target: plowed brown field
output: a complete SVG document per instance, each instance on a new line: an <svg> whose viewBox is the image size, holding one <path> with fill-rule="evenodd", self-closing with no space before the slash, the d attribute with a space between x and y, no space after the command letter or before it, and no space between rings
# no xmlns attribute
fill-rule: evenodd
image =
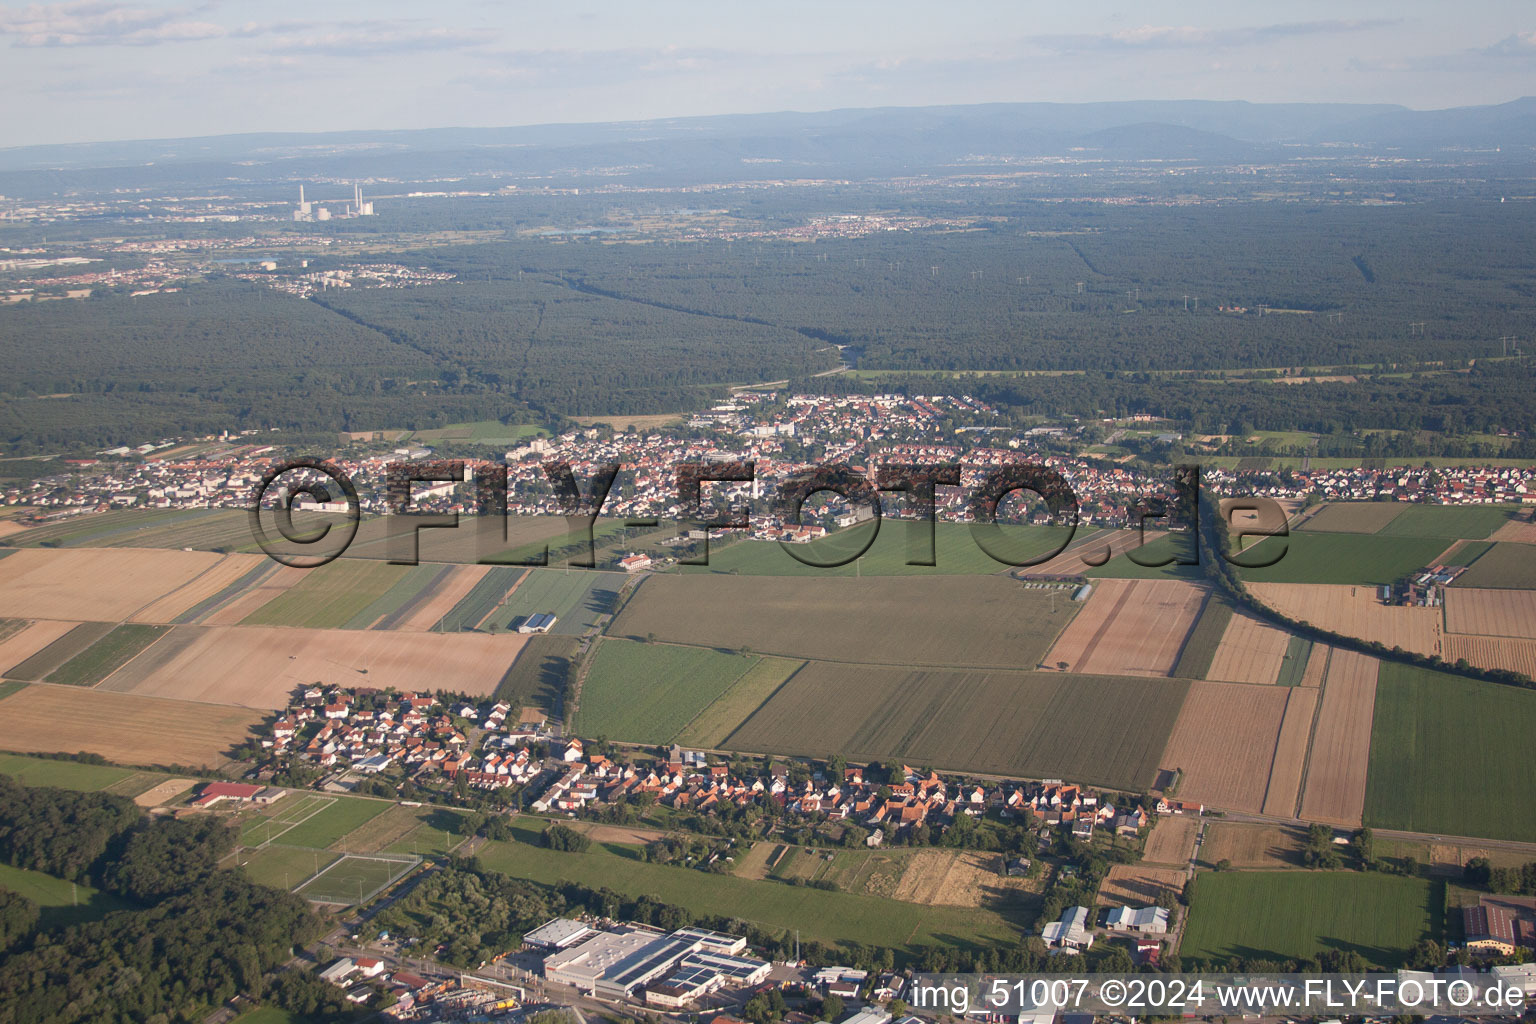
<svg viewBox="0 0 1536 1024"><path fill-rule="evenodd" d="M1163 765L1183 770L1177 798L1226 810L1258 812L1262 809L1280 727L1291 688L1228 683L1196 682L1192 686L1163 757Z"/></svg>
<svg viewBox="0 0 1536 1024"><path fill-rule="evenodd" d="M1046 667L1074 672L1101 675L1169 676L1205 599L1203 588L1185 582L1105 579L1097 581L1085 608L1064 631L1043 662Z"/></svg>
<svg viewBox="0 0 1536 1024"><path fill-rule="evenodd" d="M1363 811L1377 675L1380 664L1372 657L1336 648L1331 657L1303 788L1301 811L1305 819L1340 825L1359 826Z"/></svg>

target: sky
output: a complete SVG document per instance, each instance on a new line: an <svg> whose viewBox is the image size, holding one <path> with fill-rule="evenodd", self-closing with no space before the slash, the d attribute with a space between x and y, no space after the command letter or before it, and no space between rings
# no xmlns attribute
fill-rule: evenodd
<svg viewBox="0 0 1536 1024"><path fill-rule="evenodd" d="M986 0L758 0L628 0L621 2L494 0L267 0L69 1L0 5L0 146L278 131L313 131L639 120L694 115L989 102L1238 99L1260 102L1387 102L1422 109L1503 102L1536 92L1536 5L1527 0L1288 1L1284 3Z"/></svg>

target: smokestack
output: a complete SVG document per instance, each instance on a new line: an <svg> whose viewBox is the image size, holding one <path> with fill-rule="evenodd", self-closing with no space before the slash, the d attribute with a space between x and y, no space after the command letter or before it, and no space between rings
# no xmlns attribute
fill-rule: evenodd
<svg viewBox="0 0 1536 1024"><path fill-rule="evenodd" d="M304 191L304 187L301 183L300 190L300 204L301 206L305 203Z"/></svg>

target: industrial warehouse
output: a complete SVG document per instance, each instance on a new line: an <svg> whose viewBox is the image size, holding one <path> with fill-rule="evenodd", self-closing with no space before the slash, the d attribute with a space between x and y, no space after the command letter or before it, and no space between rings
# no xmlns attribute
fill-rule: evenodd
<svg viewBox="0 0 1536 1024"><path fill-rule="evenodd" d="M701 929L685 928L667 934L634 926L622 926L610 931L597 931L572 920L556 919L527 934L524 944L539 950L555 950L544 960L544 975L548 981L569 985L591 995L612 999L643 998L646 1004L677 1009L725 986L753 986L768 977L769 962L740 955L746 948L746 939Z"/></svg>

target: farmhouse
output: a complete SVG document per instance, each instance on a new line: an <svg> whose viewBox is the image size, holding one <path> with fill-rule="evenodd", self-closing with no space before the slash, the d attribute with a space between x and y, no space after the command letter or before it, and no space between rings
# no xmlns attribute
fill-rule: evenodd
<svg viewBox="0 0 1536 1024"><path fill-rule="evenodd" d="M632 573L648 569L653 562L647 554L633 553L619 560L619 565L626 573Z"/></svg>
<svg viewBox="0 0 1536 1024"><path fill-rule="evenodd" d="M1085 950L1092 946L1094 939L1090 926L1092 912L1087 907L1075 906L1064 911L1060 920L1045 925L1042 934L1047 945L1070 950Z"/></svg>
<svg viewBox="0 0 1536 1024"><path fill-rule="evenodd" d="M1169 913L1166 908L1148 906L1134 909L1126 906L1112 908L1107 919L1107 927L1113 931L1138 932L1144 934L1166 934L1169 926Z"/></svg>

